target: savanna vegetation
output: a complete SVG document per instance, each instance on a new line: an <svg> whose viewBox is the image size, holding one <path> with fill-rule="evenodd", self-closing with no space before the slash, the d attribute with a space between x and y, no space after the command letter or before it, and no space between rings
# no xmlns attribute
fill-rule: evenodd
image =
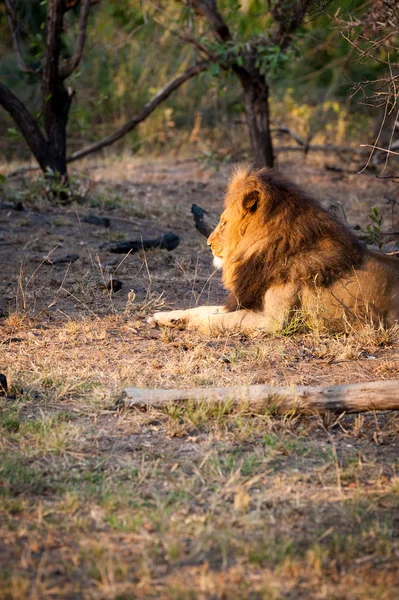
<svg viewBox="0 0 399 600"><path fill-rule="evenodd" d="M190 206L195 203L214 215L220 214L231 166L241 160L276 166L347 222L365 243L384 252L397 253L398 225L397 99L399 14L396 1L218 0L157 1L115 0L6 0L0 4L0 257L0 599L14 600L49 598L127 600L139 598L185 599L286 599L396 600L399 586L399 419L396 413L300 415L250 410L247 405L191 403L144 411L124 408L119 402L124 386L167 389L257 384L323 386L398 379L399 326L369 325L334 335L296 325L276 335L246 332L212 335L152 327L146 320L155 311L223 303L225 294L204 237L195 230ZM169 230L179 237L179 246L144 250L144 240L158 240ZM130 250L115 255L113 248L133 240Z"/></svg>

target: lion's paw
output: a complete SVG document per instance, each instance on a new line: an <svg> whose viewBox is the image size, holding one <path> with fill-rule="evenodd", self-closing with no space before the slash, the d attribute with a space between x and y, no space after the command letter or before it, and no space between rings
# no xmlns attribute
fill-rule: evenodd
<svg viewBox="0 0 399 600"><path fill-rule="evenodd" d="M180 328L184 328L188 320L186 311L182 310L175 310L177 311L163 312L157 312L147 319L147 323L154 325L172 327Z"/></svg>

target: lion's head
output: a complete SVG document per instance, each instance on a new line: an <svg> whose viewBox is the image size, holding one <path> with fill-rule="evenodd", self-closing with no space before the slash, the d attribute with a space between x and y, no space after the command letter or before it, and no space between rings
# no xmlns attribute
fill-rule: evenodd
<svg viewBox="0 0 399 600"><path fill-rule="evenodd" d="M214 263L217 268L221 268L228 263L231 256L237 249L238 245L243 245L243 239L248 226L259 231L262 229L262 223L258 223L260 214L257 210L262 194L262 183L257 174L246 166L240 166L234 171L228 187L225 199L225 207L217 226L208 239L208 244L211 248L214 258ZM244 245L248 247L248 235ZM252 214L252 219L247 218Z"/></svg>
<svg viewBox="0 0 399 600"><path fill-rule="evenodd" d="M297 282L304 284L314 281L321 285L328 285L351 268L360 264L363 254L362 247L353 235L302 190L273 169L256 170L248 166L240 166L234 172L228 186L225 198L225 206L218 225L208 239L214 258L215 266L223 269L223 283L231 294L226 306L230 309L239 306L254 310L261 310L265 292L270 285Z"/></svg>

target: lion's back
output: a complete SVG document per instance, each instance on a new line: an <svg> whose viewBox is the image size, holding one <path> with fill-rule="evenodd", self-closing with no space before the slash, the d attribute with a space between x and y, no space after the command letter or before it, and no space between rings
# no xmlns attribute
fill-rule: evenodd
<svg viewBox="0 0 399 600"><path fill-rule="evenodd" d="M304 295L304 303L306 308L321 317L323 321L333 321L337 319L342 319L354 325L366 322L371 322L375 324L382 321L388 325L392 325L399 320L399 260L380 253L367 251L361 265L335 281L332 285L315 290L309 289Z"/></svg>

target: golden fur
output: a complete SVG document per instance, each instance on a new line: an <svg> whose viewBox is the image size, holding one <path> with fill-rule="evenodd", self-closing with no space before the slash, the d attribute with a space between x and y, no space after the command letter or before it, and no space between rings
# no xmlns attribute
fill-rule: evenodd
<svg viewBox="0 0 399 600"><path fill-rule="evenodd" d="M215 264L222 267L224 287L230 292L225 307L199 307L195 309L155 314L149 321L165 325L198 328L206 331L239 328L277 331L287 326L291 319L298 315L314 324L322 323L329 329L341 329L348 324L356 325L366 321L391 325L399 320L399 261L395 258L367 250L354 235L302 190L273 169L254 170L246 166L236 169L229 184L225 199L225 209L216 228L208 240L215 258Z"/></svg>

